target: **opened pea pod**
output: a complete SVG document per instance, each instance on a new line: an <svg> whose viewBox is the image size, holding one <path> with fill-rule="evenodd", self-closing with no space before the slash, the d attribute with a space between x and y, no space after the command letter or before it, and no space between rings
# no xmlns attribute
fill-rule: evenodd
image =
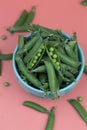
<svg viewBox="0 0 87 130"><path fill-rule="evenodd" d="M41 59L45 51L45 45L46 44L42 43L36 52L27 65L27 68L30 69L34 68L39 62Z"/></svg>

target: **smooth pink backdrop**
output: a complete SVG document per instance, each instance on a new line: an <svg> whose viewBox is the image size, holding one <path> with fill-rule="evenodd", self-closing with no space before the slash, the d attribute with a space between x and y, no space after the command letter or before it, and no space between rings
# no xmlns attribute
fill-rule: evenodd
<svg viewBox="0 0 87 130"><path fill-rule="evenodd" d="M3 61L2 75L0 78L0 130L44 130L47 120L47 115L35 111L35 110L27 108L22 105L23 101L28 100L30 100L38 103L44 106L49 109L53 106L57 107L55 112L56 116L54 130L72 130L76 129L81 130L87 130L87 126L84 122L69 103L67 101L68 99L73 98L78 98L76 97L81 96L85 99L82 103L82 104L85 108L87 111L87 87L86 83L87 81L87 77L84 73L83 75L76 87L69 93L57 100L52 101L51 99L42 99L34 96L28 93L20 86L15 77L12 66L12 62L10 61ZM0 38L2 34L6 34L8 38L5 42L0 39L0 51L3 53L9 53L13 52L14 49L17 44L18 36L19 33L16 33L13 35L6 31L6 28L13 25L15 21L18 17L24 8L25 9L29 11L34 4L37 8L36 9L36 15L34 20L33 23L42 25L48 27L53 28L57 28L62 29L62 31L67 33L71 35L74 31L78 33L77 34L78 41L84 52L85 58L85 64L87 61L87 45L86 47L87 41L87 7L81 6L80 3L81 0L66 0L62 1L58 0L7 0L0 0ZM7 88L3 86L3 81L7 81L10 82L10 86ZM28 34L29 33L23 33L24 36Z"/></svg>

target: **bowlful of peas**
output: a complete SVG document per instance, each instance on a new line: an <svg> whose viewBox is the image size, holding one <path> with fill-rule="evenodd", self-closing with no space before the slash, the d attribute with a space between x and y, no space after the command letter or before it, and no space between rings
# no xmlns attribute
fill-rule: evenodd
<svg viewBox="0 0 87 130"><path fill-rule="evenodd" d="M84 55L82 50L80 46L77 42L76 32L75 34L74 32L72 36L70 36L58 29L54 30L42 27L38 30L32 31L29 35L25 37L21 35L19 35L18 40L18 44L15 49L13 54L12 65L13 63L13 68L15 75L22 87L30 93L38 97L45 98L50 98L54 99L64 95L65 94L72 90L76 85L80 79L83 73L84 65Z"/></svg>

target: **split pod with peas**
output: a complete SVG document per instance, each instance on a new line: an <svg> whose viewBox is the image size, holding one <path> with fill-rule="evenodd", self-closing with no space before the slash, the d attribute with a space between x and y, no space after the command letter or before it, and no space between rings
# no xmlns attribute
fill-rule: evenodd
<svg viewBox="0 0 87 130"><path fill-rule="evenodd" d="M54 66L56 70L60 70L61 66L59 57L57 53L56 52L55 48L52 46L48 47L46 47L46 50L49 57Z"/></svg>
<svg viewBox="0 0 87 130"><path fill-rule="evenodd" d="M45 45L46 44L42 43L34 55L29 63L27 64L27 68L30 69L34 68L39 62L41 59L45 51Z"/></svg>

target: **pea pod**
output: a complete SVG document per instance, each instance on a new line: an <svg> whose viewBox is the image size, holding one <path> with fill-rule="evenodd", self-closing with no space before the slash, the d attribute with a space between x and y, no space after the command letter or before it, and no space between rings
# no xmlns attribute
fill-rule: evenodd
<svg viewBox="0 0 87 130"><path fill-rule="evenodd" d="M32 36L30 40L25 43L27 44L25 44L23 49L25 53L26 52L29 51L36 43L39 39L40 37L41 36L37 34L33 36L33 38Z"/></svg>
<svg viewBox="0 0 87 130"><path fill-rule="evenodd" d="M78 73L78 69L75 68L63 63L61 63L61 66L63 69L68 71L75 75L76 74Z"/></svg>
<svg viewBox="0 0 87 130"><path fill-rule="evenodd" d="M77 40L70 40L69 42L68 40L68 44L74 51L74 46L77 44L76 41Z"/></svg>
<svg viewBox="0 0 87 130"><path fill-rule="evenodd" d="M53 100L54 99L58 97L59 95L58 94L58 90L59 88L57 78L54 67L50 61L44 61L46 68L48 77L49 87L51 92L51 96Z"/></svg>
<svg viewBox="0 0 87 130"><path fill-rule="evenodd" d="M64 69L62 69L62 71L63 75L67 77L72 80L76 79L75 78L74 75L70 72Z"/></svg>
<svg viewBox="0 0 87 130"><path fill-rule="evenodd" d="M18 38L18 52L16 53L21 54L23 54L23 50L24 42L24 37L21 35L19 35Z"/></svg>
<svg viewBox="0 0 87 130"><path fill-rule="evenodd" d="M72 41L72 40L75 41L77 40L77 33L75 32L73 32L73 36L69 39Z"/></svg>
<svg viewBox="0 0 87 130"><path fill-rule="evenodd" d="M42 43L34 55L31 60L27 65L28 70L29 69L32 69L38 64L42 57L45 51L45 45L46 44Z"/></svg>
<svg viewBox="0 0 87 130"><path fill-rule="evenodd" d="M79 61L78 49L78 47L77 42L74 46L74 52L76 56L76 60Z"/></svg>
<svg viewBox="0 0 87 130"><path fill-rule="evenodd" d="M13 27L17 27L23 25L28 15L28 12L25 10L24 9L18 19L13 26Z"/></svg>
<svg viewBox="0 0 87 130"><path fill-rule="evenodd" d="M79 67L80 63L79 61L76 61L70 58L69 56L65 55L62 53L58 51L57 52L59 56L61 61L66 64L72 67L77 68Z"/></svg>
<svg viewBox="0 0 87 130"><path fill-rule="evenodd" d="M60 33L56 33L56 30L51 29L38 25L32 24L30 28L30 31L38 31L36 30L40 31L40 33L43 39L44 38L49 37L49 40L55 40L59 39L60 36L61 40L63 36L64 39L63 34L62 36L61 38ZM58 30L58 32L59 32L59 31Z"/></svg>
<svg viewBox="0 0 87 130"><path fill-rule="evenodd" d="M40 81L30 72L28 71L22 60L20 56L16 54L15 59L18 66L18 68L21 72L27 79L27 81L28 79L30 83L31 82L34 86L35 84L35 87L42 89L42 85Z"/></svg>
<svg viewBox="0 0 87 130"><path fill-rule="evenodd" d="M32 24L31 26L33 30L34 28L34 31L39 30L41 30L39 31L43 33L44 32L46 34L51 34L55 31L54 30L41 26L36 24Z"/></svg>
<svg viewBox="0 0 87 130"><path fill-rule="evenodd" d="M77 56L74 52L72 48L67 44L65 44L64 47L68 56L75 60L77 60Z"/></svg>
<svg viewBox="0 0 87 130"><path fill-rule="evenodd" d="M58 47L60 43L58 42L60 41L49 41L48 40L47 45L50 46Z"/></svg>
<svg viewBox="0 0 87 130"><path fill-rule="evenodd" d="M81 104L81 103L74 99L69 99L69 103L74 107L83 120L87 123L87 112Z"/></svg>
<svg viewBox="0 0 87 130"><path fill-rule="evenodd" d="M43 86L44 93L43 98L45 94L46 96L48 93L47 92L49 89L49 85L47 77L47 74L45 73L39 73L38 77Z"/></svg>
<svg viewBox="0 0 87 130"><path fill-rule="evenodd" d="M71 38L71 42L73 42L73 50L76 56L76 60L79 61L78 48L77 37L76 32L74 32L72 37Z"/></svg>
<svg viewBox="0 0 87 130"><path fill-rule="evenodd" d="M23 104L24 106L29 107L35 109L35 110L40 112L43 113L49 113L49 110L42 106L34 102L30 101L24 101Z"/></svg>
<svg viewBox="0 0 87 130"><path fill-rule="evenodd" d="M32 48L26 55L24 58L24 62L27 63L29 62L38 49L39 47L42 43L42 38L40 36L39 38L36 42L34 46Z"/></svg>
<svg viewBox="0 0 87 130"><path fill-rule="evenodd" d="M51 47L47 47L46 50L49 57L56 70L58 71L59 75L60 76L61 76L64 81L70 82L70 81L66 76L65 78L61 70L61 64L59 56L58 56L56 48L55 49L52 45Z"/></svg>
<svg viewBox="0 0 87 130"><path fill-rule="evenodd" d="M13 56L13 54L11 53L7 54L0 54L0 60L11 60Z"/></svg>
<svg viewBox="0 0 87 130"><path fill-rule="evenodd" d="M21 35L19 35L18 38L18 50L21 50L23 48L24 44L24 37Z"/></svg>
<svg viewBox="0 0 87 130"><path fill-rule="evenodd" d="M29 32L31 29L31 27L27 25L23 25L21 26L11 27L7 28L7 31L11 32L9 33L22 32Z"/></svg>
<svg viewBox="0 0 87 130"><path fill-rule="evenodd" d="M60 29L56 29L55 32L58 37L62 43L67 39L69 38L66 38L62 31Z"/></svg>
<svg viewBox="0 0 87 130"><path fill-rule="evenodd" d="M38 27L34 27L38 25L32 26L34 25L23 25L19 26L11 27L7 28L7 31L11 32L9 33L22 32L27 32L40 31L39 27L37 28ZM45 34L47 35L46 31ZM50 33L49 32L49 34L50 34Z"/></svg>
<svg viewBox="0 0 87 130"><path fill-rule="evenodd" d="M63 79L60 75L58 75L58 79L59 89L60 89L62 85Z"/></svg>
<svg viewBox="0 0 87 130"><path fill-rule="evenodd" d="M6 29L11 33L18 32L25 32L29 31L30 26L28 29L28 25L33 21L35 14L35 7L33 6L30 11L29 13L25 10L23 10L23 11L18 19L13 26L14 27L10 27Z"/></svg>
<svg viewBox="0 0 87 130"><path fill-rule="evenodd" d="M41 32L41 31L40 29L40 34L43 39L44 39L50 36L50 34L46 32Z"/></svg>
<svg viewBox="0 0 87 130"><path fill-rule="evenodd" d="M47 78L46 73L39 73L38 77L39 77L40 82L43 84L46 82Z"/></svg>
<svg viewBox="0 0 87 130"><path fill-rule="evenodd" d="M48 47L46 47L46 51L50 59L54 66L57 71L59 71L61 67L60 60L58 54L56 52L55 48L52 46Z"/></svg>
<svg viewBox="0 0 87 130"><path fill-rule="evenodd" d="M35 72L40 73L46 72L46 68L45 65L40 65L42 66L38 66L37 68L31 70L31 72Z"/></svg>
<svg viewBox="0 0 87 130"><path fill-rule="evenodd" d="M28 14L28 15L24 23L24 25L30 25L28 24L32 23L33 20L35 15L36 8L37 7L33 6Z"/></svg>
<svg viewBox="0 0 87 130"><path fill-rule="evenodd" d="M53 130L54 125L55 121L55 108L53 106L50 111L46 125L46 126L45 130Z"/></svg>
<svg viewBox="0 0 87 130"><path fill-rule="evenodd" d="M65 55L66 55L66 50L65 52L64 46L60 46L62 45L58 46L57 50Z"/></svg>

